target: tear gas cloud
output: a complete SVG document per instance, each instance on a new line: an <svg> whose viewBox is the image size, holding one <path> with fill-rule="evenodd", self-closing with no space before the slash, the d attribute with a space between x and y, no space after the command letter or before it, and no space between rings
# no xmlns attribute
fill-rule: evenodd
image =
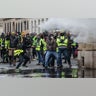
<svg viewBox="0 0 96 96"><path fill-rule="evenodd" d="M68 18L65 19L61 18L63 19L59 18L50 18L48 21L40 25L40 28L44 31L45 30L51 32L54 30L60 30L64 31L65 30L69 30L71 34L76 35L76 37L74 37L74 40L80 43L82 42L83 43L96 43L96 36L95 38L96 34L96 31L95 33L96 29L96 19L94 18L90 19L92 18L88 19L90 18L86 19L66 19Z"/></svg>

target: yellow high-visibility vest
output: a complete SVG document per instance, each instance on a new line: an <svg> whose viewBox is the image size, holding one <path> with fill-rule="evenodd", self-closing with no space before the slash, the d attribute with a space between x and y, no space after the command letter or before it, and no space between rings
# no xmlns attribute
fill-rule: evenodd
<svg viewBox="0 0 96 96"><path fill-rule="evenodd" d="M59 37L61 38L57 38L56 42L58 47L62 46L66 46L67 48L68 43L68 39L63 36Z"/></svg>
<svg viewBox="0 0 96 96"><path fill-rule="evenodd" d="M14 56L18 56L22 53L25 52L21 49L16 49L18 50L14 50Z"/></svg>
<svg viewBox="0 0 96 96"><path fill-rule="evenodd" d="M76 45L76 43L74 41L71 45L75 47Z"/></svg>
<svg viewBox="0 0 96 96"><path fill-rule="evenodd" d="M10 40L5 40L5 48L9 48L10 46Z"/></svg>

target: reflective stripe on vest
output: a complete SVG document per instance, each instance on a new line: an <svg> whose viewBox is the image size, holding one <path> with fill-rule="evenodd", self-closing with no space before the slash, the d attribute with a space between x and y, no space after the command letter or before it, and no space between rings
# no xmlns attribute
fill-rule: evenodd
<svg viewBox="0 0 96 96"><path fill-rule="evenodd" d="M19 56L22 52L23 54L23 50L19 49L18 50L14 50L14 56L18 56L17 55Z"/></svg>
<svg viewBox="0 0 96 96"><path fill-rule="evenodd" d="M39 51L40 51L42 39L41 39L37 42L36 43L36 50Z"/></svg>
<svg viewBox="0 0 96 96"><path fill-rule="evenodd" d="M76 43L74 42L70 45L75 46L76 46Z"/></svg>
<svg viewBox="0 0 96 96"><path fill-rule="evenodd" d="M40 51L40 50L46 51L47 50L47 45L44 39L40 39L40 41L37 43L36 49L37 51ZM41 49L41 44L43 44L43 48ZM42 42L42 43L41 43Z"/></svg>
<svg viewBox="0 0 96 96"><path fill-rule="evenodd" d="M47 49L47 44L43 38L42 41L42 42L44 46L43 47L43 51L46 51Z"/></svg>
<svg viewBox="0 0 96 96"><path fill-rule="evenodd" d="M10 41L9 40L5 40L5 48L9 48L10 46Z"/></svg>
<svg viewBox="0 0 96 96"><path fill-rule="evenodd" d="M0 47L2 43L2 38L0 38Z"/></svg>
<svg viewBox="0 0 96 96"><path fill-rule="evenodd" d="M64 36L59 37L61 38L57 38L57 42L56 40L58 47L62 46L66 46L67 48L68 41L67 37L66 40Z"/></svg>
<svg viewBox="0 0 96 96"><path fill-rule="evenodd" d="M33 44L31 45L36 46L36 42L37 42L36 36L34 36L33 39Z"/></svg>

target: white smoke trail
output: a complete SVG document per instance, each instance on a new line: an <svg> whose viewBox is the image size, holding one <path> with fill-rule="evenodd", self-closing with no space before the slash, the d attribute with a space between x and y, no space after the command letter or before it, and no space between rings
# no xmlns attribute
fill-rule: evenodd
<svg viewBox="0 0 96 96"><path fill-rule="evenodd" d="M96 36L95 38L96 34L96 31L95 33L96 29L96 19L90 19L92 18L88 19L66 19L56 18L52 18L50 19L45 23L40 25L40 26L42 29L43 30L51 31L54 30L58 29L63 30L69 30L71 34L77 35L77 36L74 40L80 43L80 42L87 43L91 43L96 42Z"/></svg>

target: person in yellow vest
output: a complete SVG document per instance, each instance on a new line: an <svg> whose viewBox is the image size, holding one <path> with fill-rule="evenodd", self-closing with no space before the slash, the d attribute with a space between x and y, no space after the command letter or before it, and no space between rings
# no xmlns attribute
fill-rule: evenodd
<svg viewBox="0 0 96 96"><path fill-rule="evenodd" d="M0 35L0 57L2 55L1 51L2 49L1 45L2 43L2 39Z"/></svg>
<svg viewBox="0 0 96 96"><path fill-rule="evenodd" d="M45 57L47 49L46 37L45 39L44 34L41 34L41 40L42 38L41 47L41 54L43 58L43 68L45 64Z"/></svg>
<svg viewBox="0 0 96 96"><path fill-rule="evenodd" d="M25 43L26 43L26 39L27 38L23 37L23 40L19 41L19 44L17 45L19 45L17 49L14 51L14 55L16 56L17 54L19 57L19 62L16 67L17 70L21 65L24 67L28 67L27 64L30 59L27 53L26 54L26 49L27 47ZM22 65L22 63L23 63L23 64Z"/></svg>
<svg viewBox="0 0 96 96"><path fill-rule="evenodd" d="M10 42L5 39L7 38L3 38L1 43L1 47L2 49L1 50L2 54L1 58L2 57L4 63L6 59L7 64L8 62L8 49L10 45L9 46Z"/></svg>
<svg viewBox="0 0 96 96"><path fill-rule="evenodd" d="M17 49L15 50L14 51L14 57L16 60L16 57L19 57L19 62L16 67L17 70L21 65L23 61L23 56L22 55L24 51L21 49Z"/></svg>
<svg viewBox="0 0 96 96"><path fill-rule="evenodd" d="M0 37L1 39L0 38L0 43L1 49L0 47L1 53L1 58L3 58L3 53L4 55L5 49L3 52L4 47L5 48L4 46L5 42L4 44L5 38L5 34L3 32Z"/></svg>
<svg viewBox="0 0 96 96"><path fill-rule="evenodd" d="M57 39L56 42L57 42L58 50L57 49L58 55L58 60L59 64L58 67L62 67L62 57L61 59L62 54L63 54L69 65L69 68L71 68L71 64L70 57L68 53L68 48L67 50L68 44L68 39L65 35L64 37L65 33L64 35L63 31Z"/></svg>
<svg viewBox="0 0 96 96"><path fill-rule="evenodd" d="M36 34L33 34L32 39L32 59L35 60L36 60L37 54L36 55L35 43L36 45L37 38Z"/></svg>
<svg viewBox="0 0 96 96"><path fill-rule="evenodd" d="M74 59L75 58L78 56L78 49L77 51L78 47L78 43L74 41L73 41L71 45L72 49L72 53Z"/></svg>
<svg viewBox="0 0 96 96"><path fill-rule="evenodd" d="M44 45L44 39L41 38L41 34L38 34L37 37L35 44L35 48L37 53L38 59L38 64L36 65L41 65L42 64L43 65L44 64L44 60L43 55L44 50L47 50L45 49L44 48L45 43Z"/></svg>
<svg viewBox="0 0 96 96"><path fill-rule="evenodd" d="M2 39L0 36L0 46L1 48Z"/></svg>

